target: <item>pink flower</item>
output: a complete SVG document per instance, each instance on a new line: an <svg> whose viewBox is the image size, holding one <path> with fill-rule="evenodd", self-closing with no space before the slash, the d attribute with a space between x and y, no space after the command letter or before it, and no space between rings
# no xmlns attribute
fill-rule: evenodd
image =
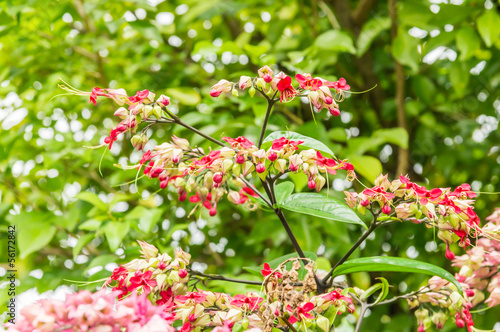
<svg viewBox="0 0 500 332"><path fill-rule="evenodd" d="M294 315L292 315L289 319L289 321L292 325L293 323L302 321L302 319L313 319L314 317L313 315L309 313L310 311L314 309L314 304L310 302L309 302L299 305ZM289 312L293 312L290 306L288 306L287 309Z"/></svg>
<svg viewBox="0 0 500 332"><path fill-rule="evenodd" d="M270 83L273 79L273 71L266 65L258 70L259 77L263 79L266 83Z"/></svg>
<svg viewBox="0 0 500 332"><path fill-rule="evenodd" d="M140 271L136 271L133 277L130 278L130 283L132 284L128 287L128 291L132 291L142 286L145 294L147 294L151 292L151 287L155 287L157 284L156 280L152 279L152 271L145 271L147 272L143 273Z"/></svg>
<svg viewBox="0 0 500 332"><path fill-rule="evenodd" d="M233 299L230 303L230 304L241 308L241 307L246 306L247 309L251 310L255 310L258 306L263 300L263 298L255 296L247 296L242 294L238 294L233 297Z"/></svg>
<svg viewBox="0 0 500 332"><path fill-rule="evenodd" d="M252 86L252 78L248 76L241 76L239 81L238 83L239 87L241 90L245 90L247 88Z"/></svg>
<svg viewBox="0 0 500 332"><path fill-rule="evenodd" d="M206 301L206 295L196 292L189 292L185 295L182 295L175 297L175 301L183 304L190 303L202 303Z"/></svg>
<svg viewBox="0 0 500 332"><path fill-rule="evenodd" d="M222 79L211 88L210 95L213 97L217 97L222 93L230 92L232 89L233 83L228 81L224 79Z"/></svg>
<svg viewBox="0 0 500 332"><path fill-rule="evenodd" d="M327 82L326 85L331 88L333 88L340 92L341 91L346 91L350 90L350 86L347 84L345 79L344 78L340 78L338 81L334 82Z"/></svg>

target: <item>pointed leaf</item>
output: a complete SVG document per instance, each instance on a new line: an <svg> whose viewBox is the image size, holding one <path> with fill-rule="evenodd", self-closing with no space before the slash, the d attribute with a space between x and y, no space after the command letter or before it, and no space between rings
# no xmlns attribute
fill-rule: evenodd
<svg viewBox="0 0 500 332"><path fill-rule="evenodd" d="M128 220L124 222L109 222L104 228L104 233L106 237L111 251L117 250L125 236L126 236L130 228L130 224Z"/></svg>
<svg viewBox="0 0 500 332"><path fill-rule="evenodd" d="M276 201L280 203L282 202L292 194L295 186L294 186L293 182L287 181L286 181L276 185L275 190Z"/></svg>
<svg viewBox="0 0 500 332"><path fill-rule="evenodd" d="M366 228L366 226L353 210L349 208L346 204L335 198L317 193L298 193L289 196L284 202L278 204L281 208L292 211L332 220L348 223L359 224Z"/></svg>
<svg viewBox="0 0 500 332"><path fill-rule="evenodd" d="M460 293L462 294L462 288L459 282L455 279L451 273L435 265L428 263L404 258L394 257L377 256L373 257L367 257L350 260L337 267L333 273L333 277L345 274L359 272L395 272L418 273L441 277L442 278L449 281L455 285Z"/></svg>
<svg viewBox="0 0 500 332"><path fill-rule="evenodd" d="M335 156L334 154L326 145L319 141L310 137L299 134L295 132L287 131L278 131L272 133L265 138L263 143L262 148L266 149L272 145L272 141L280 138L284 137L290 140L299 141L305 142L299 145L299 149L314 149L326 154L331 157Z"/></svg>
<svg viewBox="0 0 500 332"><path fill-rule="evenodd" d="M108 209L106 204L94 193L87 191L86 191L78 193L75 197L76 198L82 200L91 204L101 210L106 210Z"/></svg>

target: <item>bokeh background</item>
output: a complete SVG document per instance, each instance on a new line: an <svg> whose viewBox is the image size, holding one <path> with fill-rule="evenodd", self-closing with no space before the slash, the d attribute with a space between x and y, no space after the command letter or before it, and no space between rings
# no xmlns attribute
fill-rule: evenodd
<svg viewBox="0 0 500 332"><path fill-rule="evenodd" d="M36 299L38 293L59 289L60 293L77 289L73 280L90 281L107 277L115 266L138 256L136 238L151 242L167 253L180 246L192 253L195 269L251 279L242 267L253 266L294 251L276 217L267 211L244 212L225 201L214 218L204 214L188 218L190 203L180 204L168 190L158 191L157 182L143 179L134 184L135 172L119 170L114 164L132 164L140 159L127 140L116 142L109 153L82 147L99 145L117 120L112 117L116 106L109 100L99 100L96 108L81 96L56 96L65 92L57 88L60 78L81 90L90 91L94 86L126 89L129 94L145 89L172 96L173 108L186 122L215 137L244 135L255 141L265 114L265 101L254 96L210 98L209 87L222 78L235 81L242 74L255 75L258 68L266 64L292 75L306 72L331 80L344 77L356 93L377 87L366 93L348 95L339 118L324 113L315 114L315 124L309 105L300 99L277 107L271 118L268 132L286 128L322 140L341 158L349 158L367 185L381 172L393 177L403 173L422 184L437 187L456 186L468 181L479 194L475 209L483 220L499 203L500 156L498 124L500 112L500 7L496 1L309 0L113 1L91 0L30 1L2 0L0 6L0 262L6 261L6 225L17 224L19 287L23 304ZM425 260L451 270L440 241L435 241L435 234L421 225L399 224L378 230L353 256L384 254ZM354 226L288 213L291 225L303 249L318 254L320 268L326 269L347 250L362 231ZM416 321L405 302L375 309L365 320L365 331L416 331ZM428 279L421 275L361 273L348 277L351 284L366 288L381 274L393 284L392 296L419 288ZM151 143L167 141L173 133L207 149L209 144L180 127L157 127L149 132ZM477 328L500 328L500 310L488 310L475 315ZM330 180L331 194L343 198L342 190L361 189L360 184L351 184L340 175ZM211 282L210 288L227 292L246 291L249 286ZM337 331L351 331L354 316L339 317ZM7 301L6 283L0 281L0 303ZM307 182L300 178L293 178L299 192ZM5 275L6 264L0 263L0 275ZM95 289L100 282L79 287ZM451 321L444 330L454 331Z"/></svg>

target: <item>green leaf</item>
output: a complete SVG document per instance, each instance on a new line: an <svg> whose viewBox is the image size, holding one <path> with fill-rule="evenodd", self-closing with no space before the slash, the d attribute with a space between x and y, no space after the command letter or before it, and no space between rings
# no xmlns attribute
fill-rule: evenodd
<svg viewBox="0 0 500 332"><path fill-rule="evenodd" d="M355 212L342 202L332 197L317 193L298 193L289 196L284 202L278 204L281 208L292 211L332 220L348 223L350 223L366 226L356 214Z"/></svg>
<svg viewBox="0 0 500 332"><path fill-rule="evenodd" d="M460 55L459 60L462 61L466 60L472 57L480 47L480 40L476 33L474 29L470 27L464 27L459 30L456 36L456 41L457 47L460 51Z"/></svg>
<svg viewBox="0 0 500 332"><path fill-rule="evenodd" d="M470 73L465 62L454 61L451 66L449 74L450 81L452 84L457 96L461 98L464 97L465 93L467 89L470 77Z"/></svg>
<svg viewBox="0 0 500 332"><path fill-rule="evenodd" d="M156 208L154 209L149 209L142 206L138 206L132 210L125 218L127 220L139 220L139 228L148 235L154 226L159 222L165 210Z"/></svg>
<svg viewBox="0 0 500 332"><path fill-rule="evenodd" d="M90 233L83 235L79 238L77 243L73 249L72 253L74 258L78 255L85 245L91 241L94 237L94 234Z"/></svg>
<svg viewBox="0 0 500 332"><path fill-rule="evenodd" d="M376 256L374 257L367 257L349 260L336 268L333 273L333 277L345 274L360 272L397 272L418 273L441 277L442 278L449 281L455 285L460 293L462 294L462 289L460 283L455 279L451 273L439 267L432 264L411 259L395 257Z"/></svg>
<svg viewBox="0 0 500 332"><path fill-rule="evenodd" d="M293 182L287 181L286 181L276 185L274 192L275 190L275 194L277 202L277 203L281 203L282 202L288 197L292 194L295 186Z"/></svg>
<svg viewBox="0 0 500 332"><path fill-rule="evenodd" d="M385 129L380 129L374 132L373 137L381 138L385 141L399 146L407 150L409 140L408 133L405 129L400 127Z"/></svg>
<svg viewBox="0 0 500 332"><path fill-rule="evenodd" d="M390 286L387 280L388 279L386 279L382 277L378 277L377 279L381 280L382 289L381 292L378 297L374 303L376 304L379 303L384 300L387 296L389 292L389 288Z"/></svg>
<svg viewBox="0 0 500 332"><path fill-rule="evenodd" d="M355 172L360 174L371 182L372 182L379 176L382 171L382 165L380 161L376 158L371 156L362 155L362 156L358 155L354 155L349 158L349 160L354 167Z"/></svg>
<svg viewBox="0 0 500 332"><path fill-rule="evenodd" d="M97 230L101 225L103 221L102 220L90 219L79 225L78 229L82 230L93 231Z"/></svg>
<svg viewBox="0 0 500 332"><path fill-rule="evenodd" d="M106 210L108 209L107 205L103 202L101 200L96 194L88 191L78 193L75 197L76 198L85 201L91 204L101 210Z"/></svg>
<svg viewBox="0 0 500 332"><path fill-rule="evenodd" d="M115 251L121 245L122 241L127 234L130 228L130 221L118 222L113 221L106 224L104 228L104 233L106 237L111 251Z"/></svg>
<svg viewBox="0 0 500 332"><path fill-rule="evenodd" d="M500 15L493 9L488 10L476 20L478 30L487 47L491 47L494 41L498 41L500 38Z"/></svg>
<svg viewBox="0 0 500 332"><path fill-rule="evenodd" d="M419 40L409 35L405 28L399 27L397 36L394 40L392 46L392 53L395 58L402 64L407 66L411 68L413 72L417 72L419 63L419 55L417 47L419 43Z"/></svg>
<svg viewBox="0 0 500 332"><path fill-rule="evenodd" d="M317 48L325 50L341 52L347 52L352 54L356 54L356 49L354 46L353 41L350 35L345 32L337 30L330 30L318 36L315 41L314 44Z"/></svg>
<svg viewBox="0 0 500 332"><path fill-rule="evenodd" d="M23 259L32 253L37 251L45 247L50 243L56 232L56 228L52 223L53 219L53 215L46 213L39 213L32 212L28 213L22 213L15 216L12 219L18 233L17 237L18 241L18 246L20 254L20 259Z"/></svg>
<svg viewBox="0 0 500 332"><path fill-rule="evenodd" d="M326 145L319 141L310 137L302 135L298 133L290 131L277 131L272 133L265 138L263 143L262 148L266 149L272 145L272 141L280 138L284 137L290 140L299 141L305 142L299 145L299 149L303 149L306 148L310 149L314 149L326 154L330 157L334 157L334 154Z"/></svg>
<svg viewBox="0 0 500 332"><path fill-rule="evenodd" d="M363 25L361 32L358 37L356 42L357 46L357 54L360 58L369 48L375 38L382 32L390 28L391 22L390 17L376 17L371 19Z"/></svg>
<svg viewBox="0 0 500 332"><path fill-rule="evenodd" d="M177 87L175 88L169 88L165 90L165 94L174 98L178 100L181 104L188 105L196 105L201 101L201 97L199 93L191 87Z"/></svg>

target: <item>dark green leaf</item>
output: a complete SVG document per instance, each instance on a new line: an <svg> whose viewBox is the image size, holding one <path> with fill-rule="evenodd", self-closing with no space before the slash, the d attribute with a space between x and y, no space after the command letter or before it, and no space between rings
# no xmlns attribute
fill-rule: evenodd
<svg viewBox="0 0 500 332"><path fill-rule="evenodd" d="M283 202L279 206L284 209L296 212L337 221L356 224L366 227L366 226L356 214L353 210L349 208L346 204L332 197L317 193L298 193L290 196Z"/></svg>
<svg viewBox="0 0 500 332"><path fill-rule="evenodd" d="M418 273L441 277L442 278L449 281L455 285L460 293L462 294L462 289L460 283L455 279L451 273L439 267L432 264L411 259L395 257L376 256L374 257L367 257L349 260L336 268L333 273L333 277L340 275L358 272L397 272Z"/></svg>

